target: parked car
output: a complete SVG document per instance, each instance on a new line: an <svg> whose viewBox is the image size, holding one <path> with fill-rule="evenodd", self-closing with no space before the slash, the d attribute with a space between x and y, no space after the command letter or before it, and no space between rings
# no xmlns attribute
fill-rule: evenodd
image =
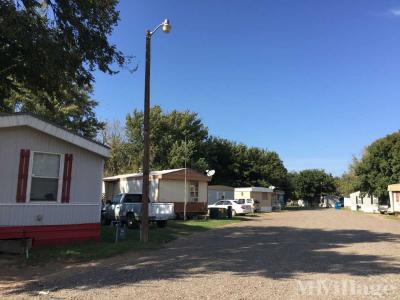
<svg viewBox="0 0 400 300"><path fill-rule="evenodd" d="M386 204L382 204L378 206L378 210L380 213L381 214L388 214L389 207L390 206Z"/></svg>
<svg viewBox="0 0 400 300"><path fill-rule="evenodd" d="M208 208L223 208L227 209L229 205L230 206L232 207L232 216L243 214L251 213L252 212L252 208L250 204L240 204L236 201L238 200L221 200L211 205L208 205Z"/></svg>
<svg viewBox="0 0 400 300"><path fill-rule="evenodd" d="M142 206L142 194L135 194L121 193L114 196L111 201L104 206L102 210L102 224L108 225L113 221L119 221L128 225L128 227L135 227L140 221ZM149 222L156 222L158 227L166 227L168 219L173 219L175 216L173 203L149 202Z"/></svg>
<svg viewBox="0 0 400 300"><path fill-rule="evenodd" d="M251 209L251 213L253 213L259 211L259 202L258 200L250 199L236 199L238 200L234 200L239 204L244 204L251 205L252 211Z"/></svg>

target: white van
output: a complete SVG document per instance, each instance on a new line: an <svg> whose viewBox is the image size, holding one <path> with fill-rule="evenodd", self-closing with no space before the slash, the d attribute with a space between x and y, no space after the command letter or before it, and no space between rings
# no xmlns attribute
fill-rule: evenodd
<svg viewBox="0 0 400 300"><path fill-rule="evenodd" d="M251 213L258 212L260 210L259 207L259 202L258 200L250 199L237 199L238 204L242 204L251 205L252 211L251 209Z"/></svg>

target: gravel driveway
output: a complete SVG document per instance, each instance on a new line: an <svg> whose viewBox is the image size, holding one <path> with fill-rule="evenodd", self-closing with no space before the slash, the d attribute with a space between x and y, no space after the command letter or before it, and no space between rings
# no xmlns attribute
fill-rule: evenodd
<svg viewBox="0 0 400 300"><path fill-rule="evenodd" d="M391 220L384 217L331 209L282 212L265 214L248 221L178 239L159 251L151 251L144 255L123 255L94 263L50 268L44 272L39 269L31 271L36 275L22 275L12 288L7 283L7 270L0 270L0 280L3 284L0 296L14 298L27 298L33 296L45 299L126 299L185 299L192 298L215 299L227 298L232 299L331 299L400 298L400 220ZM38 291L50 291L45 295L38 295Z"/></svg>

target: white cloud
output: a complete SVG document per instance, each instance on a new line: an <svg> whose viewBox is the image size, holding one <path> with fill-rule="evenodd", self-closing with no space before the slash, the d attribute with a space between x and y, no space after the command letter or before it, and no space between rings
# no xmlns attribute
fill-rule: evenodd
<svg viewBox="0 0 400 300"><path fill-rule="evenodd" d="M391 15L398 17L400 17L400 9L391 9L390 12Z"/></svg>

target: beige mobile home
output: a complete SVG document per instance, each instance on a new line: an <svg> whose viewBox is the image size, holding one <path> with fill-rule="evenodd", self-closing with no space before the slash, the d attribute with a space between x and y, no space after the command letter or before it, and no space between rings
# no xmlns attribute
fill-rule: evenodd
<svg viewBox="0 0 400 300"><path fill-rule="evenodd" d="M400 183L396 184L393 184L388 186L388 189L390 201L390 205L389 212L392 213L400 213Z"/></svg>
<svg viewBox="0 0 400 300"><path fill-rule="evenodd" d="M184 213L185 190L185 176L187 181L186 190L187 200L186 210L188 215L194 215L205 214L207 211L207 200L208 196L207 191L208 183L212 178L193 170L181 168L182 169L175 169L150 172L150 201L155 202L174 202L175 213L180 217ZM143 178L142 173L133 173L103 178L103 196L106 201L111 200L113 196L119 193L142 193L142 184Z"/></svg>
<svg viewBox="0 0 400 300"><path fill-rule="evenodd" d="M268 188L260 187L243 187L241 188L235 188L234 193L234 198L237 199L253 199L256 203L256 209L261 211L262 212L271 212L272 210L272 201L274 194L273 190Z"/></svg>
<svg viewBox="0 0 400 300"><path fill-rule="evenodd" d="M33 245L59 244L89 239L98 240L100 231L101 183L104 159L108 156L108 147L70 132L30 114L0 114L0 180L1 184L0 203L0 239L32 238Z"/></svg>

